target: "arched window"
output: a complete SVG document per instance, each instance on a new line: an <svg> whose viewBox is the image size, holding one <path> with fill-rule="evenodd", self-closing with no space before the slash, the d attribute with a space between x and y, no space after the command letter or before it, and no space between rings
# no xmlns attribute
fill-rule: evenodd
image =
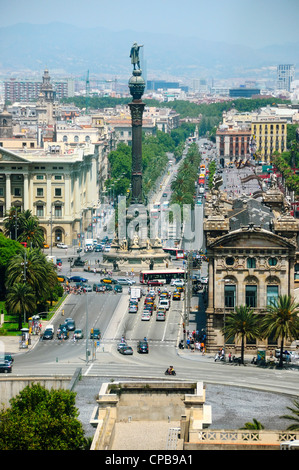
<svg viewBox="0 0 299 470"><path fill-rule="evenodd" d="M74 142L78 143L79 141L79 136L75 135L77 136L74 136Z"/></svg>
<svg viewBox="0 0 299 470"><path fill-rule="evenodd" d="M63 138L63 142L68 142L68 138L67 135L64 135Z"/></svg>

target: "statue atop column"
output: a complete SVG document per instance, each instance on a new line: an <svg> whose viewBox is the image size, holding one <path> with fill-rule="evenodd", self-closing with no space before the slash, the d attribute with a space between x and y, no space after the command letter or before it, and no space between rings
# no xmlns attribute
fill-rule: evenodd
<svg viewBox="0 0 299 470"><path fill-rule="evenodd" d="M131 48L130 55L131 59L131 63L133 64L135 70L137 66L140 71L140 66L139 51L140 47L143 47L143 45L139 45L135 42Z"/></svg>

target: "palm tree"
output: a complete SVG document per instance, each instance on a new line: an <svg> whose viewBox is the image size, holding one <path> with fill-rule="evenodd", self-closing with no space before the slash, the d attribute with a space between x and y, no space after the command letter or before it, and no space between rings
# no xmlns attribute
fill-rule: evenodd
<svg viewBox="0 0 299 470"><path fill-rule="evenodd" d="M19 329L23 328L22 327L22 317L25 313L26 320L28 318L29 314L31 314L35 311L36 307L36 299L33 291L31 286L25 283L20 283L18 282L11 286L9 290L6 298L6 302L5 306L7 311L12 314L17 314L19 319Z"/></svg>
<svg viewBox="0 0 299 470"><path fill-rule="evenodd" d="M19 212L17 208L13 206L12 206L8 212L7 212L5 217L4 220L4 235L16 241L20 232L18 222L19 218Z"/></svg>
<svg viewBox="0 0 299 470"><path fill-rule="evenodd" d="M225 338L241 338L241 363L244 364L244 352L245 344L244 342L245 338L250 340L255 339L260 336L259 325L259 317L255 314L253 309L252 309L247 306L240 306L235 308L235 312L227 315L225 322L225 324L222 329Z"/></svg>
<svg viewBox="0 0 299 470"><path fill-rule="evenodd" d="M294 413L294 417L293 415L284 415L279 418L285 419L289 419L295 422L292 424L289 426L288 426L287 430L292 431L299 431L299 400L294 400L294 404L295 408L287 407L287 409Z"/></svg>
<svg viewBox="0 0 299 470"><path fill-rule="evenodd" d="M12 287L15 283L20 283L24 281L30 286L38 299L44 298L49 295L50 292L57 282L57 275L53 263L49 262L41 251L37 248L32 249L28 248L23 250L12 259L9 264L6 271L6 287L8 288Z"/></svg>
<svg viewBox="0 0 299 470"><path fill-rule="evenodd" d="M39 225L39 221L36 216L32 216L31 211L25 211L19 215L20 234L18 237L18 242L27 242L27 246L32 247L37 247L42 248L44 239L43 235L43 231Z"/></svg>
<svg viewBox="0 0 299 470"><path fill-rule="evenodd" d="M258 421L254 418L253 417L253 422L249 422L245 423L244 427L243 427L239 429L246 430L244 429L251 430L260 430L264 429L264 426Z"/></svg>
<svg viewBox="0 0 299 470"><path fill-rule="evenodd" d="M279 367L282 367L283 363L283 352L285 339L296 339L299 334L299 304L294 301L291 296L285 295L280 295L275 301L271 301L267 308L266 314L262 320L261 329L263 337L268 337L274 334L274 339L281 338L280 349Z"/></svg>

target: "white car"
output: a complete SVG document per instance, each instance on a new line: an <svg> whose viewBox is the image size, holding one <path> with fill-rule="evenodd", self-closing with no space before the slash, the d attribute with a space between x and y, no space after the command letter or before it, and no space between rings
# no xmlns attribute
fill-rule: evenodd
<svg viewBox="0 0 299 470"><path fill-rule="evenodd" d="M141 320L145 321L149 321L150 320L150 316L151 316L149 312L147 311L145 311L142 313Z"/></svg>
<svg viewBox="0 0 299 470"><path fill-rule="evenodd" d="M68 245L61 243L57 243L57 248L67 249L68 247Z"/></svg>
<svg viewBox="0 0 299 470"><path fill-rule="evenodd" d="M184 286L184 281L180 279L172 279L171 282L171 286L182 287Z"/></svg>
<svg viewBox="0 0 299 470"><path fill-rule="evenodd" d="M200 281L202 284L207 284L208 282L208 277L202 277L201 276Z"/></svg>

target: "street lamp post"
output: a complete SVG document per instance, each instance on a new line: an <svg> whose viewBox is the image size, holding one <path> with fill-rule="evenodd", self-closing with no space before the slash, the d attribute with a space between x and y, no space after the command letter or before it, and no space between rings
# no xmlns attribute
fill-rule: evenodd
<svg viewBox="0 0 299 470"><path fill-rule="evenodd" d="M88 364L89 355L88 344L88 294L86 290L85 294L86 296L86 364Z"/></svg>
<svg viewBox="0 0 299 470"><path fill-rule="evenodd" d="M225 294L224 296L224 312L223 319L224 335L224 341L223 339L224 345L223 347L224 351L224 356L226 352L226 337L225 330L226 320L226 316L225 299ZM225 284L231 283L229 279L222 279L221 283L222 281Z"/></svg>

